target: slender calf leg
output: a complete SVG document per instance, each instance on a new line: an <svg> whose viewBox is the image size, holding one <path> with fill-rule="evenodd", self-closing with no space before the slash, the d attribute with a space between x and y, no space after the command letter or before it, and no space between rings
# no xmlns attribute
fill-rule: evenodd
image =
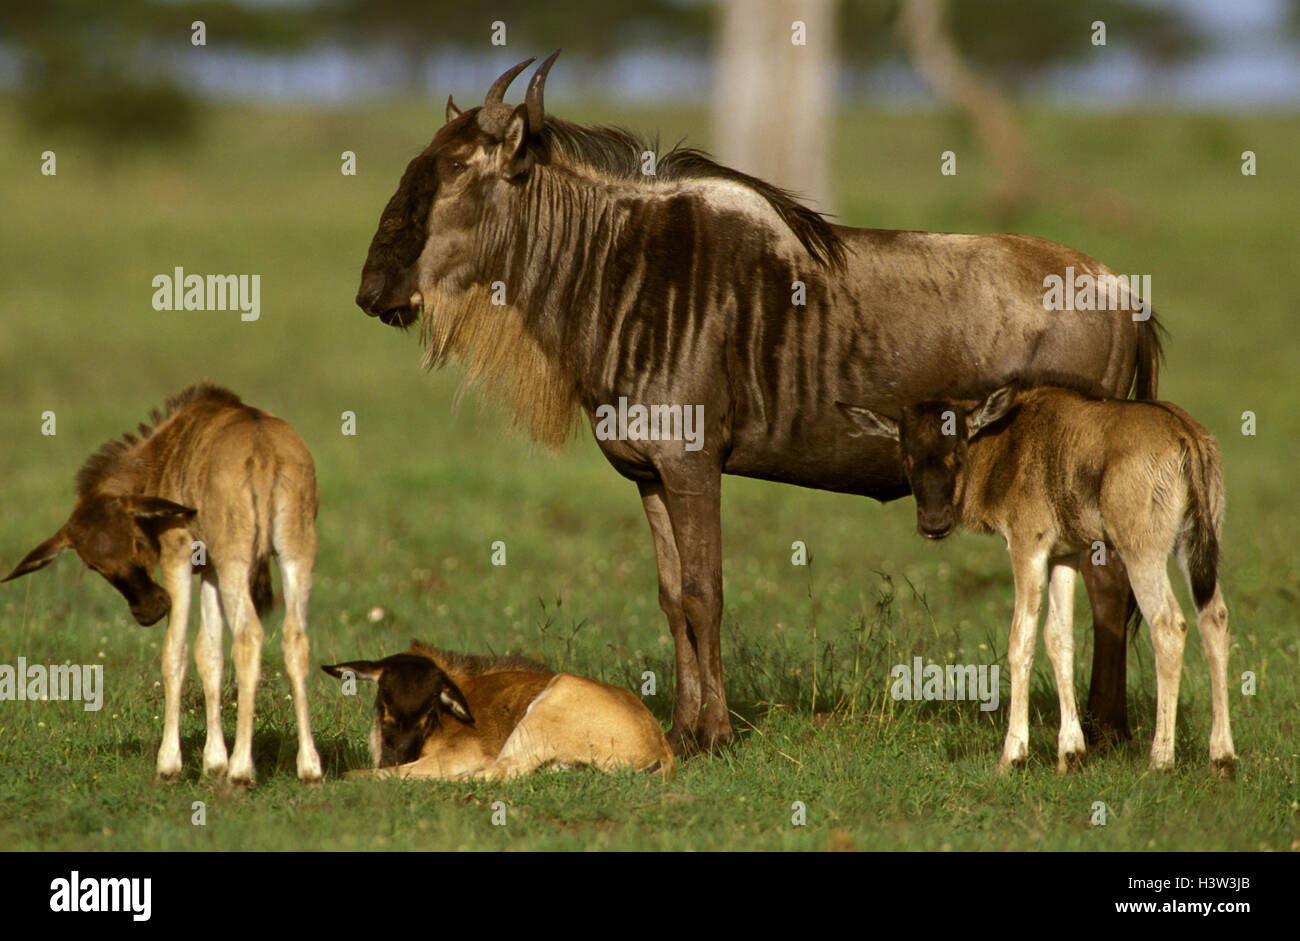
<svg viewBox="0 0 1300 941"><path fill-rule="evenodd" d="M1171 589L1166 571L1167 558L1163 554L1157 559L1153 553L1146 556L1129 555L1130 578L1141 609L1151 628L1157 674L1157 704L1155 730L1151 752L1151 766L1158 770L1168 770L1174 767L1174 738L1178 693L1187 625Z"/></svg>
<svg viewBox="0 0 1300 941"><path fill-rule="evenodd" d="M1073 604L1075 572L1071 566L1058 564L1051 567L1048 592L1049 602L1044 631L1045 646L1054 671L1060 707L1060 730L1058 738L1058 773L1065 773L1082 758L1085 751L1084 738L1077 711L1073 683Z"/></svg>
<svg viewBox="0 0 1300 941"><path fill-rule="evenodd" d="M682 568L662 482L639 482L644 511L650 524L656 552L659 586L659 604L667 617L674 642L676 663L676 697L673 728L666 736L675 754L680 754L694 746L696 729L699 719L701 695L701 679L695 639L688 626L682 604Z"/></svg>
<svg viewBox="0 0 1300 941"><path fill-rule="evenodd" d="M297 772L300 779L312 781L321 778L321 763L312 737L306 687L310 646L306 631L306 614L311 585L311 567L314 552L291 558L282 552L280 558L286 609L282 642L287 674L290 682L295 708L299 741L297 760Z"/></svg>
<svg viewBox="0 0 1300 941"><path fill-rule="evenodd" d="M162 570L164 587L170 599L167 630L162 651L162 667L164 691L164 727L161 745L157 756L156 771L160 778L168 779L176 777L182 769L182 757L179 725L181 692L185 673L187 652L186 645L192 574L189 554L164 553Z"/></svg>
<svg viewBox="0 0 1300 941"><path fill-rule="evenodd" d="M1029 685L1048 550L1036 546L1031 549L1011 544L1010 549L1012 559L1015 589L1015 600L1012 625L1008 645L1008 658L1011 675L1011 699L1008 731L999 765L999 772L1025 764L1028 756L1028 701Z"/></svg>
<svg viewBox="0 0 1300 941"><path fill-rule="evenodd" d="M263 630L249 594L249 574L251 562L241 560L227 563L218 572L223 607L230 620L234 636L233 655L238 686L236 739L229 769L229 779L235 784L251 784L254 780L252 745L255 695L260 673Z"/></svg>
<svg viewBox="0 0 1300 941"><path fill-rule="evenodd" d="M1221 775L1227 775L1236 759L1230 729L1227 684L1227 664L1229 652L1228 613L1218 585L1210 601L1198 612L1197 624L1210 674L1212 697L1212 726L1209 743L1211 767Z"/></svg>
<svg viewBox="0 0 1300 941"><path fill-rule="evenodd" d="M207 721L204 755L204 774L225 775L228 768L228 755L223 732L221 704L223 670L224 666L222 610L217 579L214 569L210 566L201 579L201 623L195 646L195 664L204 689Z"/></svg>
<svg viewBox="0 0 1300 941"><path fill-rule="evenodd" d="M665 500L672 524L682 570L682 607L689 635L694 638L701 679L700 718L697 733L699 746L707 751L730 740L732 733L723 684L720 639L722 607L721 534L721 473L711 473L708 479L684 481L691 490L677 488L665 481Z"/></svg>

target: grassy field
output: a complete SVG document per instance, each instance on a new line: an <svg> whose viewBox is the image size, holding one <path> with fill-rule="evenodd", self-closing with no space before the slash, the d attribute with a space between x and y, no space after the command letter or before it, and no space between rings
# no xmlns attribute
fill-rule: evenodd
<svg viewBox="0 0 1300 941"><path fill-rule="evenodd" d="M1002 663L1013 597L1001 541L962 534L936 547L914 535L914 508L731 478L724 491L724 664L739 740L729 752L685 761L674 781L579 772L542 774L507 785L342 781L342 771L365 764L371 697L341 697L337 682L316 671L310 680L313 722L329 779L308 789L294 778L295 731L279 648L280 610L270 614L257 722L257 788L233 795L199 778L204 709L192 664L184 698L185 776L169 787L151 784L162 719L159 652L164 626L138 627L115 591L72 557L0 589L0 663L103 663L107 693L99 713L66 702L0 702L0 845L14 849L882 849L1285 850L1299 848L1300 570L1289 556L1296 537L1295 443L1300 437L1296 263L1300 117L1029 113L1025 131L1045 176L1043 202L1012 220L985 214L982 164L962 128L941 114L849 113L838 123L839 216L849 224L958 231L1022 230L1077 246L1125 273L1150 273L1156 307L1173 334L1160 388L1220 437L1229 493L1222 578L1231 616L1230 706L1240 764L1234 782L1213 784L1206 766L1210 694L1198 636L1190 633L1181 695L1176 774L1148 774L1156 675L1145 628L1131 648L1128 681L1134 741L1062 779L1054 774L1057 699L1041 642L1033 673L1031 763L1026 773L994 778L1009 696L990 714L969 703L895 703L888 695L888 668L918 655L935 662ZM67 517L75 471L97 445L136 424L168 394L199 378L221 383L294 424L315 454L321 488L320 547L310 619L314 664L398 652L414 636L455 650L529 652L561 667L634 688L648 669L660 680L648 705L667 727L672 708L672 645L657 604L653 548L634 487L610 470L587 434L558 455L536 449L473 393L455 410L456 370L423 375L416 341L366 318L351 304L370 235L406 161L440 124L441 107L423 104L351 111L218 110L197 146L106 166L78 140L33 139L0 103L0 270L5 315L0 320L0 568L7 570ZM243 324L236 312L154 312L150 279L178 265L193 273L261 273L261 319ZM707 143L705 115L561 106L559 113ZM1085 697L1092 631L1082 588L1078 589L1076 692ZM940 151L962 154L957 178L938 174ZM1241 151L1258 153L1259 176L1240 174ZM791 565L793 541L808 544L811 566ZM57 152L57 177L39 174L43 150ZM340 175L341 151L356 151L358 175ZM227 736L233 737L233 677L227 664ZM490 565L492 541L506 541L508 565ZM507 803L507 826L492 826L492 802ZM340 434L343 411L356 413L356 436ZM57 435L40 434L44 411L56 413ZM1095 801L1109 808L1105 827L1090 824ZM1255 673L1257 694L1240 694L1242 672ZM1257 434L1242 435L1242 412L1256 413ZM791 824L794 801L806 804L806 826ZM206 802L206 825L192 824L194 801Z"/></svg>

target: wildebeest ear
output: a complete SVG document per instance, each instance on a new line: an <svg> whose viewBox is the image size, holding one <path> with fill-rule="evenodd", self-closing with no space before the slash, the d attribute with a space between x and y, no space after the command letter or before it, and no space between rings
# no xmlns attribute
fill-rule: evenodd
<svg viewBox="0 0 1300 941"><path fill-rule="evenodd" d="M880 415L868 409L837 401L837 406L848 419L863 433L869 435L886 437L895 441L899 441L899 430L897 422L885 416Z"/></svg>
<svg viewBox="0 0 1300 941"><path fill-rule="evenodd" d="M532 166L532 157L528 149L528 120L526 106L521 104L515 108L506 126L498 154L498 167L502 177L508 180L525 178Z"/></svg>
<svg viewBox="0 0 1300 941"><path fill-rule="evenodd" d="M165 527L184 525L196 516L197 510L157 496L144 496L134 495L121 498L123 506L135 519L161 524Z"/></svg>
<svg viewBox="0 0 1300 941"><path fill-rule="evenodd" d="M988 395L966 418L967 437L972 437L984 428L994 423L1006 415L1015 401L1015 387L1008 385L999 388Z"/></svg>
<svg viewBox="0 0 1300 941"><path fill-rule="evenodd" d="M468 724L474 724L474 719L470 713L468 705L462 693L450 679L445 679L439 696L441 704L456 718Z"/></svg>
<svg viewBox="0 0 1300 941"><path fill-rule="evenodd" d="M44 567L54 560L58 555L72 546L72 542L64 527L54 535L33 549L3 581L8 581L30 573Z"/></svg>
<svg viewBox="0 0 1300 941"><path fill-rule="evenodd" d="M354 661L333 665L322 665L321 670L339 679L344 679L344 672L351 672L355 678L370 681L377 682L382 674L384 667L383 661Z"/></svg>
<svg viewBox="0 0 1300 941"><path fill-rule="evenodd" d="M451 95L449 95L446 106L446 122L450 123L453 120L462 114L461 110L457 108L454 103Z"/></svg>

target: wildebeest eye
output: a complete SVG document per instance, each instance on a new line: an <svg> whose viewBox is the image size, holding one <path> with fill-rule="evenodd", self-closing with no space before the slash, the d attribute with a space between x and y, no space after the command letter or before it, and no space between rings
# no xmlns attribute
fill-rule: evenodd
<svg viewBox="0 0 1300 941"><path fill-rule="evenodd" d="M450 176L454 176L458 175L467 169L467 165L459 160L450 160L448 163L448 171Z"/></svg>

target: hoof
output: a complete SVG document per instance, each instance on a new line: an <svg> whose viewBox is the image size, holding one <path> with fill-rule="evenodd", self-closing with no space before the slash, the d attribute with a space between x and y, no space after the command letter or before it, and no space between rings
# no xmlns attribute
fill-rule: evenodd
<svg viewBox="0 0 1300 941"><path fill-rule="evenodd" d="M1027 755L1011 760L1004 758L1000 759L997 768L997 775L1001 777L1012 771L1024 771L1027 766Z"/></svg>
<svg viewBox="0 0 1300 941"><path fill-rule="evenodd" d="M1235 777L1235 756L1229 756L1211 760L1210 765L1212 776L1217 780L1223 781L1230 780Z"/></svg>
<svg viewBox="0 0 1300 941"><path fill-rule="evenodd" d="M1066 775L1078 769L1083 763L1085 752L1081 751L1069 752L1059 756L1056 770L1058 775Z"/></svg>
<svg viewBox="0 0 1300 941"><path fill-rule="evenodd" d="M298 764L298 780L303 782L303 784L315 784L316 781L321 780L321 764L318 758L315 763Z"/></svg>

